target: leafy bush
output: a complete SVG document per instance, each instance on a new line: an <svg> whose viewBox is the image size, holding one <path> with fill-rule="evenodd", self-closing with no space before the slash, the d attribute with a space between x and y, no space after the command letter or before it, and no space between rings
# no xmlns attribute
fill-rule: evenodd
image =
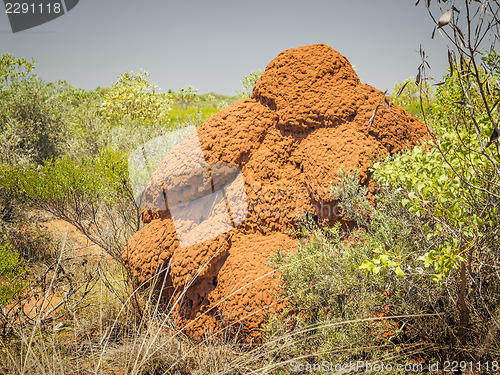
<svg viewBox="0 0 500 375"><path fill-rule="evenodd" d="M149 80L149 75L147 71L143 70L138 74L128 71L118 77L118 81L112 85L111 89L105 95L101 110L101 114L110 124L114 125L126 123L153 124L158 124L163 125L167 124L167 115L170 108L170 102L166 94L159 94L157 86L152 84Z"/></svg>
<svg viewBox="0 0 500 375"><path fill-rule="evenodd" d="M267 326L267 345L272 357L273 367L280 368L291 360L305 364L320 363L324 360L334 363L346 363L353 361L404 363L414 361L435 359L444 357L442 346L435 350L428 342L444 345L450 341L449 317L456 317L450 307L446 293L427 277L416 270L414 261L406 271L405 277L399 277L396 265L375 275L369 274L359 267L366 258L372 255L382 239L391 246L399 241L400 227L406 224L411 228L412 224L399 215L405 210L391 194L385 194L381 209L385 208L384 218L392 218L388 223L379 217L376 225L368 230L363 229L347 234L338 226L320 229L309 223L299 227L301 239L294 253L284 254L279 250L272 259L281 274L283 296L289 303L289 309L281 314L272 316ZM419 241L413 241L414 250Z"/></svg>
<svg viewBox="0 0 500 375"><path fill-rule="evenodd" d="M402 187L409 192L408 197L402 201L412 213L426 218L425 229L429 238L444 238L443 244L420 257L427 267L432 265L435 269L434 280L439 281L453 269L457 269L460 263L465 261L465 255L472 253L477 247L485 233L498 226L498 211L500 207L500 196L489 193L498 182L495 165L500 163L500 155L492 149L484 152L470 152L482 148L476 135L492 132L485 109L477 94L473 104L477 109L478 123L476 127L469 118L459 126L453 125L463 114L461 83L458 78L449 74L445 78L446 84L436 91L436 104L431 107L434 124L433 139L428 143L414 147L411 151L394 157L387 162L375 164L375 177L381 184L387 184L395 188ZM493 94L491 101L497 100L497 94Z"/></svg>
<svg viewBox="0 0 500 375"><path fill-rule="evenodd" d="M189 107L183 110L181 107L173 106L169 114L170 122L172 124L187 124L187 126L192 125L198 126L204 122L213 115L218 112L222 108L211 106L203 106Z"/></svg>
<svg viewBox="0 0 500 375"><path fill-rule="evenodd" d="M242 98L247 98L251 96L253 88L255 84L260 78L263 72L259 69L260 70L250 72L249 75L245 76L244 77L241 82L243 87L242 91L237 91L237 94Z"/></svg>
<svg viewBox="0 0 500 375"><path fill-rule="evenodd" d="M66 156L49 160L42 166L27 168L4 165L0 167L0 187L3 188L19 201L25 201L33 207L42 209L74 225L90 239L104 249L115 258L119 259L124 243L140 227L139 210L135 204L128 180L128 168L125 155L111 149L101 149L95 157L83 157L76 160Z"/></svg>
<svg viewBox="0 0 500 375"><path fill-rule="evenodd" d="M16 296L22 293L26 288L28 284L22 277L26 271L20 264L19 254L13 251L7 242L0 245L0 306L5 306Z"/></svg>
<svg viewBox="0 0 500 375"><path fill-rule="evenodd" d="M397 262L404 271L408 264L417 262L422 273L430 276L455 302L449 308L453 313L447 327L452 333L449 343L456 350L460 350L460 359L475 360L482 358L492 358L499 345L496 339L498 322L500 315L497 311L499 279L496 268L500 260L499 253L493 250L500 246L500 227L498 212L500 208L500 197L498 193L500 184L500 153L492 147L488 148L494 141L487 144L485 135L494 134L495 122L490 119L499 113L494 103L498 103L500 96L495 90L484 91L472 89L474 77L479 79L481 85L498 86L498 68L484 66L474 72L472 61L461 58L461 66L452 64L444 84L436 92L436 101L430 108L431 116L427 118L431 132L429 141L415 147L411 150L374 165L375 171L374 176L380 183L404 192L401 202L411 214L420 219L428 246L420 246L418 251L408 251L406 247L395 248L396 252L382 247L376 256L364 262L363 267L376 273ZM465 69L470 69L468 74L464 74Z"/></svg>
<svg viewBox="0 0 500 375"><path fill-rule="evenodd" d="M58 85L47 84L34 76L15 83L0 92L0 131L6 142L2 143L1 161L11 163L17 163L22 160L33 160L38 163L42 163L45 158L62 154L68 147L67 143L69 136L67 120L68 108L66 104L61 98L61 91Z"/></svg>
<svg viewBox="0 0 500 375"><path fill-rule="evenodd" d="M432 280L433 271L426 269L419 257L443 244L446 238L428 237L425 228L426 218L415 214L401 202L408 199L408 192L400 187L396 190L381 186L374 207L366 211L366 218L356 215L360 229L350 233L340 230L339 225L321 229L311 223L302 224L297 233L301 238L295 253L284 254L279 250L272 260L281 273L283 296L289 303L288 315L277 315L271 318L267 331L275 365L297 358L310 363L320 363L324 358L335 363L361 360L370 361L382 360L401 363L409 361L445 360L455 355L457 350L462 350L466 359L471 360L481 353L482 358L494 359L500 344L492 336L490 320L497 316L498 290L500 281L491 274L478 276L477 280L482 290L469 290L467 295L470 312L467 340L464 344L461 330L463 314L457 304L462 293L456 282L460 275L455 272L444 278L441 286ZM333 188L336 192L341 204L349 198L358 203L367 192L360 187L355 175L342 174ZM473 258L479 268L486 270L487 264L498 264L499 256L491 248L483 259ZM479 341L481 350L474 346Z"/></svg>
<svg viewBox="0 0 500 375"><path fill-rule="evenodd" d="M10 54L2 54L0 57L0 89L3 89L11 84L20 80L24 78L31 73L35 66L35 60L31 60L29 61L24 58L20 59L16 58Z"/></svg>
<svg viewBox="0 0 500 375"><path fill-rule="evenodd" d="M303 221L296 232L300 239L295 252L287 253L278 250L271 259L275 268L279 269L282 286L282 295L290 305L282 314L272 316L266 328L268 337L267 342L273 355L273 361L278 365L297 358L308 363L319 363L323 360L339 363L361 360L377 360L381 354L377 347L382 348L391 342L384 337L385 330L390 327L377 321L378 314L383 313L384 295L386 276L366 277L365 272L359 269L359 264L371 254L370 247L365 245L366 235L363 231L354 232L349 235L342 230L339 223L330 228L319 229L312 221Z"/></svg>

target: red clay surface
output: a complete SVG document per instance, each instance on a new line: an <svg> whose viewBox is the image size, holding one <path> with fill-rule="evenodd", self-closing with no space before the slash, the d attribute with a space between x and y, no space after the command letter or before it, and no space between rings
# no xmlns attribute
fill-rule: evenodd
<svg viewBox="0 0 500 375"><path fill-rule="evenodd" d="M273 277L268 257L277 249L293 250L296 239L284 232L294 228L298 217L305 211L318 214L321 225L328 225L340 219L336 205L328 190L339 168L359 169L361 182L368 185L370 181L369 167L377 156L395 153L425 137L426 130L423 124L397 106L391 106L391 113L381 105L371 126L369 122L375 107L385 99L383 93L368 85L362 84L346 58L327 45L319 44L284 51L271 61L255 86L251 98L239 101L216 114L198 128L197 132L206 161L210 163L233 163L240 167L244 180L249 214L241 225L227 233L195 245L181 248L168 209L161 211L151 206L143 210L143 219L148 224L130 239L122 255L125 264L137 277L140 282L148 282L159 270L168 269L164 295L173 305L172 312L177 324L193 337L200 338L208 332L229 326L239 331L249 340L257 338L268 312L283 305L273 297L279 290L278 279ZM151 183L156 183L169 174L168 165L162 164L155 173ZM189 142L182 142L170 152L184 154L189 153Z"/></svg>

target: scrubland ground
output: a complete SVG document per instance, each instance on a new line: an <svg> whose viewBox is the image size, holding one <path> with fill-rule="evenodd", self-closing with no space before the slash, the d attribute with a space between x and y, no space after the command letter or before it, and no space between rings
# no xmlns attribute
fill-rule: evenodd
<svg viewBox="0 0 500 375"><path fill-rule="evenodd" d="M43 259L32 264L24 276L32 282L27 290L13 299L2 311L2 334L0 358L0 373L5 374L221 374L245 373L252 368L257 370L261 364L248 355L256 347L246 347L229 338L208 339L204 341L194 342L172 323L153 295L146 290L135 290L122 265L84 237L72 226L47 216L41 226L29 233L44 240L37 243L36 251Z"/></svg>

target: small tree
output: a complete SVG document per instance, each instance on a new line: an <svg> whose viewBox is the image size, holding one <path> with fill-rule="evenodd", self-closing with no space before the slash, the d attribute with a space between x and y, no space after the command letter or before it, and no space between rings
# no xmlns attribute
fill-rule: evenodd
<svg viewBox="0 0 500 375"><path fill-rule="evenodd" d="M168 123L168 118L167 114L170 109L170 102L167 96L161 94L158 90L157 86L152 84L149 80L149 72L142 70L138 75L128 71L118 77L118 81L112 85L112 88L105 95L101 110L102 115L110 124L115 125L128 122L133 123L137 123L145 125L150 124L157 124L164 125Z"/></svg>
<svg viewBox="0 0 500 375"><path fill-rule="evenodd" d="M15 58L9 54L2 54L0 58L0 136L3 141L0 147L0 161L19 164L31 159L41 164L44 158L59 155L67 149L68 127L70 112L67 101L60 95L64 92L58 83L47 83L35 76L29 76L35 66L35 61Z"/></svg>
<svg viewBox="0 0 500 375"><path fill-rule="evenodd" d="M46 211L76 227L93 242L101 247L116 259L120 260L121 253L128 238L140 228L140 211L135 202L128 178L128 170L126 154L108 148L99 150L98 154L93 157L83 157L76 160L67 156L47 160L43 166L19 167L0 164L0 188L4 189L17 201L26 202L32 207Z"/></svg>
<svg viewBox="0 0 500 375"><path fill-rule="evenodd" d="M461 355L477 360L490 351L497 333L500 311L497 306L499 278L496 269L500 261L499 253L491 250L500 247L500 225L498 213L500 206L500 154L498 144L498 129L500 94L500 67L498 55L494 50L495 44L499 39L499 1L437 1L437 7L429 0L423 2L436 25L433 35L438 31L450 46L446 53L449 64L449 71L442 86L436 90L436 100L422 118L428 129L429 141L382 164L376 164L374 177L381 183L406 191L407 195L402 202L414 215L420 217L428 240L435 244L432 248L419 253L394 252L390 249L383 249L370 261L363 262L362 267L378 273L390 261L400 261L416 256L430 272L433 279L445 287L448 294L455 300L459 318L455 324L457 343L470 353ZM421 49L422 62L418 68L417 83L422 87L426 81L426 54ZM475 349L465 348L468 343L474 343Z"/></svg>
<svg viewBox="0 0 500 375"><path fill-rule="evenodd" d="M176 103L180 105L182 109L187 109L189 106L191 104L199 101L199 98L197 94L198 93L198 89L193 86L187 86L189 87L179 89L178 91L174 93L173 97Z"/></svg>
<svg viewBox="0 0 500 375"><path fill-rule="evenodd" d="M0 244L0 307L7 305L14 297L22 293L28 285L28 282L22 278L26 271L20 264L19 254L10 249L8 243Z"/></svg>
<svg viewBox="0 0 500 375"><path fill-rule="evenodd" d="M245 76L244 77L241 82L243 86L243 90L241 91L236 91L238 95L242 98L248 98L251 96L253 88L262 75L262 71L259 69L260 70L250 72L249 75Z"/></svg>
<svg viewBox="0 0 500 375"><path fill-rule="evenodd" d="M20 59L14 57L10 54L2 54L0 57L0 89L2 86L6 86L21 79L26 77L33 70L35 66L35 60L33 59L29 60L29 61L24 58Z"/></svg>

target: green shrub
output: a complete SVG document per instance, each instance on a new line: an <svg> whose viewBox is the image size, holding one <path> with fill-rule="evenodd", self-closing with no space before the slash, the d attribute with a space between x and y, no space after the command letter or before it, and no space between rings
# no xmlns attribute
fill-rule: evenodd
<svg viewBox="0 0 500 375"><path fill-rule="evenodd" d="M280 271L282 284L283 296L289 303L289 308L283 314L289 318L284 319L282 314L271 317L267 327L268 341L274 354L274 361L278 363L297 358L301 358L310 363L317 363L326 360L339 363L351 360L365 360L377 358L377 352L366 348L385 345L377 338L384 332L369 319L375 316L382 305L384 280L382 276L367 278L364 272L359 269L359 265L370 253L369 248L355 243L361 239L357 234L353 234L350 247L343 244L348 238L342 232L339 224L331 228L318 229L314 224L306 222L300 225L297 234L302 236L295 252L286 254L279 250L272 258L273 265Z"/></svg>
<svg viewBox="0 0 500 375"><path fill-rule="evenodd" d="M57 85L47 84L34 76L15 83L0 92L0 133L7 142L2 142L1 162L16 163L20 160L33 160L38 163L42 163L45 158L60 155L69 147L67 143L69 136L68 121L67 117L69 110L67 105L61 98L61 90Z"/></svg>
<svg viewBox="0 0 500 375"><path fill-rule="evenodd" d="M479 289L468 289L469 324L465 343L461 332L463 312L457 305L463 291L456 285L461 275L456 271L443 278L441 286L433 280L433 271L424 267L420 257L445 243L446 237L430 237L425 227L428 217L416 215L403 201L408 200L408 193L404 188L392 189L381 185L374 205L362 218L356 203L361 201L366 193L353 174L340 173L341 177L332 188L346 211L350 207L359 214L350 216L358 221L359 229L351 233L341 230L338 224L331 228L319 228L311 223L300 224L297 234L301 238L295 252L285 253L278 251L273 258L274 265L281 272L282 295L289 303L289 309L282 314L272 316L267 327L268 340L275 368L289 360L318 363L324 359L337 363L361 360L370 361L381 360L404 364L410 361L435 360L442 361L455 355L457 350L461 350L467 360L482 358L494 359L500 344L495 338L498 331L493 322L500 314L497 306L500 280L494 276L494 268L486 265L499 263L500 257L493 246L483 253L483 258L473 257L472 271L476 276L476 284Z"/></svg>
<svg viewBox="0 0 500 375"><path fill-rule="evenodd" d="M245 76L244 77L241 82L243 87L242 91L237 91L237 93L240 97L241 98L248 98L252 95L253 88L262 75L263 72L259 69L260 70L250 72L249 75Z"/></svg>
<svg viewBox="0 0 500 375"><path fill-rule="evenodd" d="M149 80L149 76L148 72L143 70L138 74L128 71L118 77L118 81L112 85L111 89L105 93L101 111L102 116L112 125L127 123L152 124L166 125L170 108L170 101L167 95L159 93L157 86L152 84Z"/></svg>
<svg viewBox="0 0 500 375"><path fill-rule="evenodd" d="M16 58L10 54L2 54L0 57L0 90L7 86L24 78L31 73L35 66L35 60L31 60L29 61L24 58L20 59Z"/></svg>
<svg viewBox="0 0 500 375"><path fill-rule="evenodd" d="M2 171L2 185L14 192L23 193L23 198L65 206L73 203L76 197L86 197L91 203L101 198L112 204L118 186L123 184L121 179L127 176L126 162L122 154L103 148L95 158L83 158L79 160L74 160L68 157L55 158L47 160L43 166L27 169L5 167Z"/></svg>
<svg viewBox="0 0 500 375"><path fill-rule="evenodd" d="M57 217L74 225L91 240L119 260L124 243L139 227L139 212L134 200L128 179L128 166L126 154L108 148L99 150L97 156L74 159L68 156L47 160L43 166L23 167L0 165L0 186L18 201L26 202L32 207L47 211Z"/></svg>
<svg viewBox="0 0 500 375"><path fill-rule="evenodd" d="M21 262L19 258L19 254L13 251L7 242L0 245L0 306L5 306L16 296L22 293L27 287L28 283L22 277L26 271L21 265Z"/></svg>
<svg viewBox="0 0 500 375"><path fill-rule="evenodd" d="M500 346L497 338L500 315L498 308L500 279L496 270L500 255L497 250L500 245L500 225L498 213L500 209L499 176L500 155L493 136L494 120L499 114L498 105L500 94L491 87L499 87L499 68L493 53L483 55L483 64L476 69L477 65L463 56L455 62L450 52L450 72L444 78L445 83L436 92L436 100L430 107L430 114L427 118L430 140L374 166L374 178L392 190L402 191L401 203L412 216L420 220L425 241L419 241L415 252L409 245L390 248L379 247L375 255L363 263L362 267L373 273L383 272L395 264L400 265L402 278L411 264L415 264L422 275L429 277L441 287L444 293L438 300L447 308L448 353L453 350L459 352L460 359L477 361L486 358L494 358Z"/></svg>
<svg viewBox="0 0 500 375"><path fill-rule="evenodd" d="M388 185L395 189L399 187L404 188L409 194L402 202L411 212L425 220L425 229L429 238L443 239L440 245L419 257L425 266L435 268L434 279L439 282L461 263L466 262L466 256L476 250L483 236L498 226L498 211L500 207L500 199L494 192L499 183L497 167L500 163L500 155L492 147L482 152L472 152L481 149L477 135L493 132L484 107L478 95L471 98L476 108L477 124L464 117L463 94L458 77L449 75L445 79L446 84L437 90L435 104L432 108L434 139L409 151L393 157L382 163L376 163L374 176L380 183ZM499 100L500 95L493 92L491 101ZM463 121L460 126L453 125L457 121ZM496 82L492 77L492 85Z"/></svg>
<svg viewBox="0 0 500 375"><path fill-rule="evenodd" d="M34 62L23 59L16 59L9 55L1 55L0 60L0 135L4 141L0 144L0 162L25 166L31 161L41 164L44 159L61 155L69 151L73 156L83 154L87 155L97 153L95 143L100 143L97 138L102 135L104 126L97 128L93 125L99 122L98 115L99 109L103 101L103 96L99 90L89 91L75 88L64 81L60 81L53 83L47 83L36 77L28 74L34 70Z"/></svg>

